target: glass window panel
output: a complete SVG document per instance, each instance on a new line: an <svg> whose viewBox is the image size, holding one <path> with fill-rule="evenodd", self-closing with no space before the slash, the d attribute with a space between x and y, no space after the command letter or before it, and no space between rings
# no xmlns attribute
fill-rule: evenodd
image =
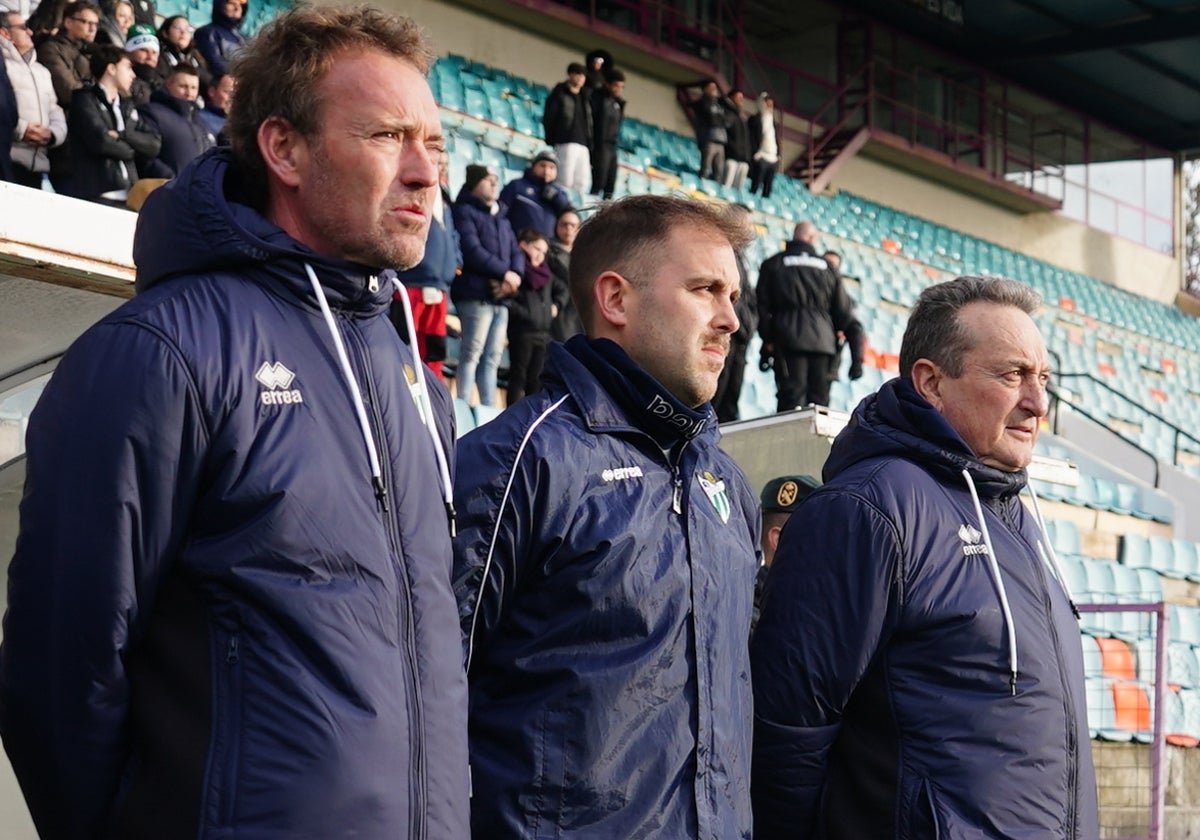
<svg viewBox="0 0 1200 840"><path fill-rule="evenodd" d="M1093 227L1109 233L1116 234L1116 203L1111 199L1094 191L1089 193L1088 221Z"/></svg>
<svg viewBox="0 0 1200 840"><path fill-rule="evenodd" d="M1145 217L1139 209L1126 204L1119 204L1117 208L1118 228L1118 235L1136 242L1144 243L1143 221Z"/></svg>

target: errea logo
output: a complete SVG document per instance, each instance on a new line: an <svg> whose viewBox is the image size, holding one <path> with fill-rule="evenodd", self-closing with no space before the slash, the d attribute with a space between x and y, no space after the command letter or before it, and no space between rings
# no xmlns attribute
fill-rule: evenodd
<svg viewBox="0 0 1200 840"><path fill-rule="evenodd" d="M266 390L260 392L260 401L264 406L279 405L289 405L303 403L302 393L297 389L289 389L296 375L280 362L263 362L255 373L255 378Z"/></svg>
<svg viewBox="0 0 1200 840"><path fill-rule="evenodd" d="M964 556L985 555L989 553L987 545L981 542L983 534L980 531L968 525L962 524L958 530L957 535L963 544L962 548Z"/></svg>
<svg viewBox="0 0 1200 840"><path fill-rule="evenodd" d="M620 481L644 477L641 467L636 465L632 466L619 467L604 469L601 474L602 480L607 483L615 481Z"/></svg>

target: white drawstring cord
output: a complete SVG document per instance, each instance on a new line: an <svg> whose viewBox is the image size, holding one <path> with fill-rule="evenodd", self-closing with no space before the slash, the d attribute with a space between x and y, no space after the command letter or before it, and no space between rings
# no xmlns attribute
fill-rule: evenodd
<svg viewBox="0 0 1200 840"><path fill-rule="evenodd" d="M1031 497L1036 520L1041 531L1044 543L1039 542L1038 547L1042 555L1043 562L1048 563L1067 597L1071 610L1078 621L1081 617L1072 592L1062 572L1056 551L1050 539L1047 526L1040 508L1039 499L1031 481L1028 481L1026 485Z"/></svg>
<svg viewBox="0 0 1200 840"><path fill-rule="evenodd" d="M386 496L387 490L384 484L377 449L372 435L360 389L349 362L343 342L322 288L314 271L310 265L305 263L305 270L309 278L320 308L334 343L341 366L344 378L351 392L362 435L367 449L372 476L372 483L376 497L383 509L387 509Z"/></svg>
<svg viewBox="0 0 1200 840"><path fill-rule="evenodd" d="M983 511L975 485L968 470L964 469L962 473L967 484L980 525L980 529L988 554L989 563L999 594L1002 611L1006 623L1009 649L1010 669L1010 688L1012 695L1016 695L1018 671L1017 644L1015 626L1006 592Z"/></svg>
<svg viewBox="0 0 1200 840"><path fill-rule="evenodd" d="M418 393L417 406L434 446L443 490L443 498L448 517L451 537L456 536L456 514L453 504L453 486L446 454L432 414L432 406L424 373L424 365L418 354L415 324L407 291L399 279L393 275L392 282L402 303L409 340L409 345L413 360Z"/></svg>

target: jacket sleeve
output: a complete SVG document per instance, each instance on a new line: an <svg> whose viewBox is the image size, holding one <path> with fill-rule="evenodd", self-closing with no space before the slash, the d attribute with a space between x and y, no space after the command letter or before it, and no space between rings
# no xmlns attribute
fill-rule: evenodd
<svg viewBox="0 0 1200 840"><path fill-rule="evenodd" d="M136 153L148 158L155 158L160 153L162 142L162 137L157 125L141 118L141 113L136 109L131 109L121 136L133 149Z"/></svg>
<svg viewBox="0 0 1200 840"><path fill-rule="evenodd" d="M556 88L547 98L542 119L544 139L549 143L554 142L551 138L562 121L563 103L560 93Z"/></svg>
<svg viewBox="0 0 1200 840"><path fill-rule="evenodd" d="M893 579L901 568L897 537L891 523L865 501L841 492L818 493L805 502L786 524L767 581L762 614L750 644L755 711L752 778L752 794L756 840L812 837L817 829L829 754L839 734L841 718L853 693L894 627L899 601Z"/></svg>
<svg viewBox="0 0 1200 840"><path fill-rule="evenodd" d="M93 328L67 353L32 415L27 438L27 479L20 515L20 535L9 572L9 603L0 655L0 733L41 838L48 840L106 837L105 825L128 757L130 685L124 666L182 546L198 488L208 437L190 373L163 339L137 326L108 324Z"/></svg>
<svg viewBox="0 0 1200 840"><path fill-rule="evenodd" d="M53 147L61 146L65 141L67 136L67 124L65 112L57 102L51 99L48 108L48 125L51 131L53 139L51 145Z"/></svg>
<svg viewBox="0 0 1200 840"><path fill-rule="evenodd" d="M460 468L455 483L455 505L459 515L459 527L454 542L453 582L459 609L468 674L473 660L488 646L491 635L502 620L505 606L516 590L521 565L535 552L533 525L545 522L544 511L535 510L538 487L536 457L522 440L498 440L495 435L480 429L460 439L457 457Z"/></svg>
<svg viewBox="0 0 1200 840"><path fill-rule="evenodd" d="M756 289L756 304L758 315L758 331L764 344L773 344L775 340L774 330L775 322L775 316L772 298L774 278L774 267L773 258L769 258L760 268L758 283Z"/></svg>
<svg viewBox="0 0 1200 840"><path fill-rule="evenodd" d="M74 99L69 114L69 129L73 142L86 149L90 154L128 162L134 160L135 152L133 148L121 135L115 137L109 134L110 127L105 121L101 113L101 106L89 92L81 91Z"/></svg>

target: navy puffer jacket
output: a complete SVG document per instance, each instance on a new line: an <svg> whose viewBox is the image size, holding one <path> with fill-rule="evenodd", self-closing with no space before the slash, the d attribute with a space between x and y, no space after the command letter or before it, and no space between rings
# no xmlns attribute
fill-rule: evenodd
<svg viewBox="0 0 1200 840"><path fill-rule="evenodd" d="M785 526L768 580L764 607L751 644L755 701L753 791L756 838L1031 838L1093 840L1099 835L1078 623L1050 564L1048 540L1018 496L1026 484L1025 472L1003 472L979 463L953 427L905 381L897 378L861 403L825 463L825 484L805 501ZM973 502L970 485L979 493L980 509Z"/></svg>
<svg viewBox="0 0 1200 840"><path fill-rule="evenodd" d="M0 657L0 732L42 838L329 838L466 840L468 800L465 673L450 574L450 540L433 443L409 387L414 360L386 316L393 290L370 268L317 255L223 193L229 150L213 149L152 195L141 212L134 245L139 294L87 332L67 353L30 420L27 479ZM360 389L388 491L386 508L377 498L355 404L304 265L319 277ZM432 396L444 447L452 435L448 396L436 386Z"/></svg>
<svg viewBox="0 0 1200 840"><path fill-rule="evenodd" d="M750 838L748 779L751 713L747 642L759 531L758 503L739 467L717 445L718 429L711 416L672 460L645 430L648 420L621 407L581 357L579 335L565 345L550 344L543 388L460 440L456 501L462 522L455 544L455 584L469 647L471 704L472 820L477 838L694 838L734 840ZM664 402L655 401L656 417L671 416Z"/></svg>
<svg viewBox="0 0 1200 840"><path fill-rule="evenodd" d="M480 199L464 188L460 192L452 208L454 224L458 234L462 257L462 272L454 278L451 287L451 298L456 304L465 301L493 301L489 282L499 280L510 270L522 275L525 269L525 260L507 216L507 208L502 202L495 213Z"/></svg>

